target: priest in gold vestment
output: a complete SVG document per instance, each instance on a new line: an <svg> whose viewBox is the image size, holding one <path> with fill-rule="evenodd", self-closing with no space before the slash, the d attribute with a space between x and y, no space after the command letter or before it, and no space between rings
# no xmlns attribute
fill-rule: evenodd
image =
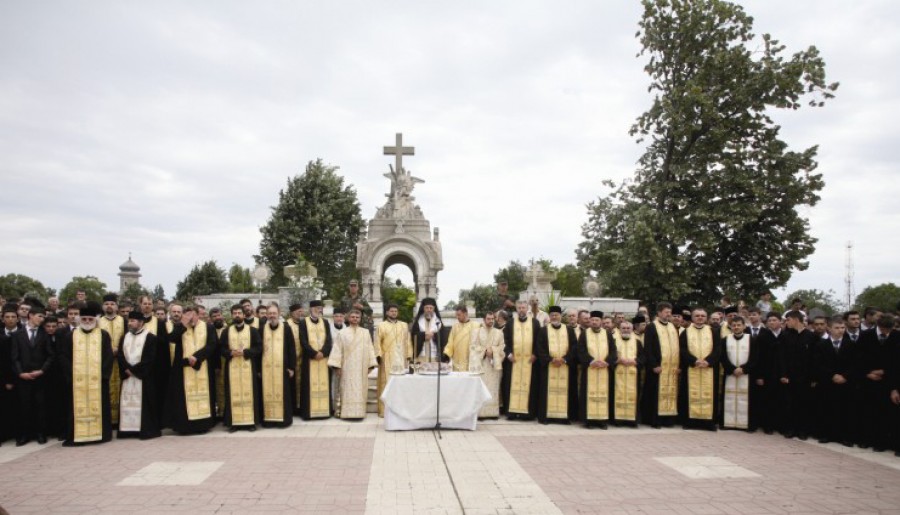
<svg viewBox="0 0 900 515"><path fill-rule="evenodd" d="M289 427L293 421L292 390L292 381L296 364L296 353L293 333L287 325L281 322L281 316L278 304L273 302L268 307L266 321L261 332L263 347L261 362L262 402L263 411L262 424L267 427Z"/></svg>
<svg viewBox="0 0 900 515"><path fill-rule="evenodd" d="M633 323L628 321L622 321L619 327L619 335L614 336L616 351L616 360L613 372L614 377L612 391L613 399L611 403L613 423L618 426L623 425L636 427L640 419L640 411L641 385L640 381L643 364L642 344L638 336L633 330Z"/></svg>
<svg viewBox="0 0 900 515"><path fill-rule="evenodd" d="M581 382L580 409L580 417L587 427L598 427L605 430L612 417L611 406L614 388L614 366L617 360L617 350L613 333L603 328L603 312L594 310L590 315L590 328L581 333L581 340L578 347L581 355L580 361L583 366L583 376Z"/></svg>
<svg viewBox="0 0 900 515"><path fill-rule="evenodd" d="M467 307L464 304L456 307L456 323L451 327L443 353L444 357L452 362L452 371L469 371L469 357L471 344L477 328L475 323L469 320Z"/></svg>
<svg viewBox="0 0 900 515"><path fill-rule="evenodd" d="M643 420L655 428L662 426L672 426L678 417L678 395L681 369L680 362L679 328L670 320L672 315L672 305L667 302L660 302L656 308L656 320L648 325L644 335L644 352L646 363L646 371L643 401Z"/></svg>
<svg viewBox="0 0 900 515"><path fill-rule="evenodd" d="M378 363L378 416L384 418L384 406L381 396L393 374L406 372L413 353L408 324L398 320L399 308L396 304L389 304L385 311L385 320L378 324L375 330L375 350Z"/></svg>
<svg viewBox="0 0 900 515"><path fill-rule="evenodd" d="M489 312L484 315L483 322L473 336L468 363L468 372L479 374L481 378L491 395L491 399L484 403L478 415L478 419L492 418L497 419L500 414L500 388L502 377L505 344L502 331L494 327L495 319L494 313Z"/></svg>
<svg viewBox="0 0 900 515"><path fill-rule="evenodd" d="M183 308L180 323L174 324L168 341L172 349L173 361L170 373L166 409L167 413L166 420L169 427L183 435L205 433L215 424L214 413L214 373L210 360L216 358L215 331L210 325L199 320L195 308L189 306Z"/></svg>
<svg viewBox="0 0 900 515"><path fill-rule="evenodd" d="M300 345L302 346L302 360L300 402L300 415L304 420L328 418L332 416L334 412L331 390L332 386L331 372L328 365L328 360L333 348L333 338L330 325L321 316L321 306L314 306L311 302L310 316L304 319L299 326Z"/></svg>
<svg viewBox="0 0 900 515"><path fill-rule="evenodd" d="M549 323L541 329L536 352L539 366L538 415L538 420L543 424L553 421L568 423L577 417L577 364L576 351L577 345L573 328L562 325L562 309L558 306L550 306L549 311Z"/></svg>
<svg viewBox="0 0 900 515"><path fill-rule="evenodd" d="M101 306L96 301L89 301L79 311L79 326L65 335L58 352L61 368L66 379L67 415L64 446L69 446L110 441L112 435L110 408L109 379L114 358L109 334L97 326L97 318L101 313Z"/></svg>
<svg viewBox="0 0 900 515"><path fill-rule="evenodd" d="M261 403L260 386L257 380L259 372L259 359L262 353L262 343L258 330L244 323L244 311L239 304L231 307L232 323L222 334L222 338L219 345L221 354L226 357L225 389L226 393L224 422L231 433L241 429L255 431L261 415Z"/></svg>
<svg viewBox="0 0 900 515"><path fill-rule="evenodd" d="M695 308L691 314L691 325L685 329L680 338L681 360L683 367L680 401L682 405L683 423L684 428L716 429L717 415L717 400L719 388L719 380L717 372L721 351L718 331L706 324L707 312L701 308Z"/></svg>
<svg viewBox="0 0 900 515"><path fill-rule="evenodd" d="M360 310L352 309L348 315L348 327L339 333L327 362L328 366L335 369L339 384L340 419L360 419L365 418L367 410L368 386L368 374L377 364L374 348L369 330L360 326L361 314Z"/></svg>
<svg viewBox="0 0 900 515"><path fill-rule="evenodd" d="M537 320L528 316L528 303L521 300L516 303L516 315L504 326L505 358L503 368L502 401L509 419L533 420L537 412L538 376L539 366L535 364L537 357L537 349L541 336L541 326Z"/></svg>
<svg viewBox="0 0 900 515"><path fill-rule="evenodd" d="M126 322L124 318L118 315L118 296L115 294L108 294L103 296L103 316L98 318L98 327L107 332L110 336L114 357L118 356L120 346L126 331ZM110 387L111 423L114 428L119 424L119 398L121 381L119 377L118 362L114 360L113 365L113 369L110 376Z"/></svg>

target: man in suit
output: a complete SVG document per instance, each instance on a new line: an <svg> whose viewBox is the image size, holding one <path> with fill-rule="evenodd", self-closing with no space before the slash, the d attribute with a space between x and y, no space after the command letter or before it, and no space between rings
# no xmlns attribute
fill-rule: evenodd
<svg viewBox="0 0 900 515"><path fill-rule="evenodd" d="M20 407L19 424L16 446L23 446L34 436L39 444L46 443L47 416L46 395L46 375L50 370L53 360L53 351L42 326L45 318L45 307L35 300L31 300L31 308L28 314L25 328L16 332L12 339L11 358L16 381L15 386Z"/></svg>
<svg viewBox="0 0 900 515"><path fill-rule="evenodd" d="M852 447L851 425L853 421L852 412L852 395L854 386L853 361L853 351L855 345L845 331L846 325L843 317L837 316L829 320L827 336L819 340L813 361L814 377L817 382L816 393L818 408L819 443L826 443L833 441L839 442L848 447Z"/></svg>

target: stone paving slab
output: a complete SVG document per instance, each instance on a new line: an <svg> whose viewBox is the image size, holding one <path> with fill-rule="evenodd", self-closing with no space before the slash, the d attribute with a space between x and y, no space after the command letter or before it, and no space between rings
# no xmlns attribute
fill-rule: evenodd
<svg viewBox="0 0 900 515"><path fill-rule="evenodd" d="M63 449L58 443L0 446L0 505L11 513L272 513L463 513L472 515L523 513L685 513L773 514L786 513L900 513L900 459L891 454L797 441L762 434L618 428L589 430L577 425L541 425L531 422L485 421L477 431L443 431L440 440L433 431L385 432L379 418L371 416L360 422L332 420L305 422L297 420L292 428L229 433L220 427L204 436L183 437L168 435L152 441L120 440L96 446Z"/></svg>

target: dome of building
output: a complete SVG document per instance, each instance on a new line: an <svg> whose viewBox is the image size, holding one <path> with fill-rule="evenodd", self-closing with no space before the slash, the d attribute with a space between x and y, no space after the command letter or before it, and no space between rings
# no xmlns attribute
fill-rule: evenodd
<svg viewBox="0 0 900 515"><path fill-rule="evenodd" d="M125 272L139 272L140 268L137 264L132 261L130 253L128 260L121 265L120 266L120 271Z"/></svg>

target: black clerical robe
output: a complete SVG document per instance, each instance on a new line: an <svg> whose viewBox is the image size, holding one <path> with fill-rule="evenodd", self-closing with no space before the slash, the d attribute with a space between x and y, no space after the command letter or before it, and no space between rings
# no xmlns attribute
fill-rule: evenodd
<svg viewBox="0 0 900 515"><path fill-rule="evenodd" d="M293 423L292 388L293 379L291 375L296 367L296 348L292 330L285 322L281 322L275 329L266 322L262 331L263 352L261 358L261 374L263 406L263 413L262 422L265 427L288 427Z"/></svg>
<svg viewBox="0 0 900 515"><path fill-rule="evenodd" d="M331 392L332 373L327 364L328 359L333 347L333 339L330 326L321 316L316 322L309 317L302 320L299 324L299 333L302 355L300 405L300 415L304 420L328 418L334 414L334 402ZM314 359L319 352L323 355L322 359Z"/></svg>
<svg viewBox="0 0 900 515"><path fill-rule="evenodd" d="M592 329L583 330L575 351L581 355L578 361L581 365L582 371L582 377L580 383L580 417L587 426L600 425L605 427L606 423L613 418L615 393L615 364L617 360L617 349L615 339L612 332L604 330L596 331ZM607 367L599 368L589 366L596 361L602 361L607 363Z"/></svg>
<svg viewBox="0 0 900 515"><path fill-rule="evenodd" d="M785 436L805 438L812 432L812 421L815 410L812 385L813 379L811 373L812 351L817 345L817 336L810 330L797 331L786 327L782 332L781 339L776 349L779 385L782 404L781 411L783 415L782 431ZM788 379L786 384L781 380Z"/></svg>
<svg viewBox="0 0 900 515"><path fill-rule="evenodd" d="M11 342L13 333L8 335L6 329L0 329L0 443L13 436L15 432L15 428L14 424L18 419L18 411L16 407L14 386L15 382L11 358Z"/></svg>
<svg viewBox="0 0 900 515"><path fill-rule="evenodd" d="M541 367L536 358L541 336L541 326L536 319L527 317L523 322L517 315L504 326L504 348L503 375L501 387L502 400L509 418L518 418L531 419L536 416L538 409L539 376ZM510 360L511 353L515 358L515 362Z"/></svg>
<svg viewBox="0 0 900 515"><path fill-rule="evenodd" d="M172 365L169 372L169 380L165 406L167 426L181 434L194 434L206 432L215 425L214 412L214 371L208 362L209 358L214 357L215 347L215 329L204 322L199 322L192 330L181 324L174 324L172 333L167 336L171 355ZM196 358L195 365L190 365L189 356Z"/></svg>
<svg viewBox="0 0 900 515"><path fill-rule="evenodd" d="M116 356L121 383L120 396L120 427L117 433L117 438L137 437L143 440L161 436L160 432L154 369L158 343L156 336L142 329L142 333L146 333L144 344L137 362L133 364L129 362L128 352L125 347L130 338L128 334L123 337L123 341ZM138 431L130 431L125 429L127 415L131 402L128 398L132 391L129 384L133 381L140 381L140 427Z"/></svg>
<svg viewBox="0 0 900 515"><path fill-rule="evenodd" d="M66 382L66 413L67 417L64 446L69 446L110 441L112 437L109 379L114 359L112 349L111 339L108 333L98 328L88 331L78 328L66 334L58 355Z"/></svg>
<svg viewBox="0 0 900 515"><path fill-rule="evenodd" d="M816 383L816 398L817 412L816 423L819 437L822 442L834 441L848 444L852 441L853 405L853 391L858 381L853 369L855 344L845 333L841 339L835 340L829 337L819 339L813 357L813 376Z"/></svg>
<svg viewBox="0 0 900 515"><path fill-rule="evenodd" d="M715 429L718 416L716 405L720 384L718 369L721 352L720 332L707 325L698 328L692 324L682 332L680 339L681 383L679 389L679 398L684 427ZM708 367L698 367L697 362L701 360L707 362Z"/></svg>
<svg viewBox="0 0 900 515"><path fill-rule="evenodd" d="M155 315L145 318L144 328L157 337L156 356L154 363L154 368L155 384L158 386L156 390L157 400L157 405L160 427L164 429L165 425L167 390L167 386L169 383L169 373L171 368L172 358L168 343L170 341L167 334L166 321L155 317Z"/></svg>
<svg viewBox="0 0 900 515"><path fill-rule="evenodd" d="M577 344L573 328L563 325L555 328L551 323L541 329L536 352L539 366L538 411L538 420L543 424L551 420L558 421L569 421L577 418L578 409L577 394L577 360L576 356ZM557 365L553 364L553 359L561 359L563 364Z"/></svg>
<svg viewBox="0 0 900 515"><path fill-rule="evenodd" d="M671 322L664 324L658 320L648 324L644 336L643 342L645 369L645 381L642 400L642 419L654 427L673 425L678 417L678 402L680 387L680 344L677 327ZM660 372L655 372L655 368L661 368Z"/></svg>
<svg viewBox="0 0 900 515"><path fill-rule="evenodd" d="M261 387L258 380L262 343L259 331L243 323L240 327L232 325L222 333L219 347L222 354L226 359L224 379L225 385L225 401L224 422L227 427L247 427L254 426L260 422L262 411ZM241 356L235 358L231 354L231 350L241 350Z"/></svg>
<svg viewBox="0 0 900 515"><path fill-rule="evenodd" d="M858 340L858 363L860 419L859 424L859 441L861 445L870 446L875 449L888 449L891 445L891 432L894 421L892 417L897 417L897 407L892 404L890 400L893 379L889 373L892 367L891 362L897 347L900 343L900 331L890 331L882 341L880 327L863 331Z"/></svg>

